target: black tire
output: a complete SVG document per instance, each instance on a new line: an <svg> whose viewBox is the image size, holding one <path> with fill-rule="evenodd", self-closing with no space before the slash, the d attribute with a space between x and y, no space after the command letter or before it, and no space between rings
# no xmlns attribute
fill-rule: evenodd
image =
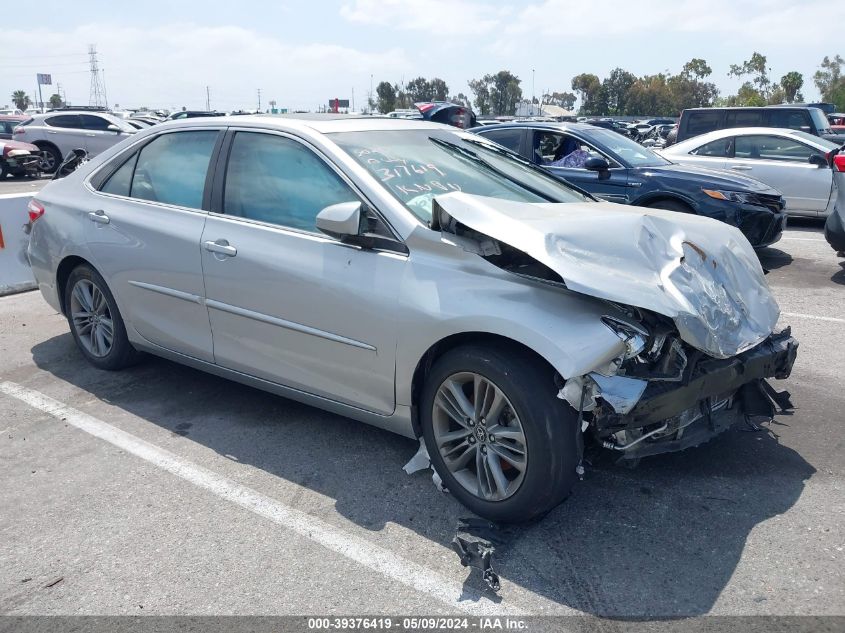
<svg viewBox="0 0 845 633"><path fill-rule="evenodd" d="M649 208L653 208L678 212L692 214L696 212L687 204L677 200L665 199L663 200L659 200L643 205Z"/></svg>
<svg viewBox="0 0 845 633"><path fill-rule="evenodd" d="M0 163L0 181L4 180L8 177L9 171L8 166L4 163Z"/></svg>
<svg viewBox="0 0 845 633"><path fill-rule="evenodd" d="M521 350L505 347L497 348L475 345L467 345L449 351L435 362L427 378L421 398L420 413L422 431L432 464L448 489L459 501L477 515L496 522L515 523L528 521L551 510L568 496L576 480L576 468L579 460L576 439L577 416L575 411L556 396L558 389L555 385L553 371L543 362ZM449 470L437 446L433 422L435 398L443 381L461 372L477 373L492 383L505 395L519 420L525 439L526 466L521 484L509 497L495 501L487 500L464 487Z"/></svg>
<svg viewBox="0 0 845 633"><path fill-rule="evenodd" d="M40 167L40 171L46 174L51 174L57 171L63 160L63 158L60 152L55 146L49 145L38 146L41 150L43 158Z"/></svg>
<svg viewBox="0 0 845 633"><path fill-rule="evenodd" d="M134 364L141 358L141 354L130 343L127 336L125 326L113 296L101 275L89 265L81 264L70 273L64 289L64 300L65 310L70 329L76 343L86 360L99 369L114 371L122 369ZM93 354L86 346L74 321L72 294L79 281L84 281L94 285L103 296L112 325L112 341L108 352L100 356Z"/></svg>

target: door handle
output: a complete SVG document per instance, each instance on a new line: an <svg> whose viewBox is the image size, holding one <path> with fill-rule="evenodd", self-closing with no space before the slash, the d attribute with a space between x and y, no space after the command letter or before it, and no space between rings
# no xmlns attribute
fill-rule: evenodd
<svg viewBox="0 0 845 633"><path fill-rule="evenodd" d="M206 251L231 257L237 256L237 248L228 244L226 240L221 239L216 241L208 241L204 242L204 247Z"/></svg>
<svg viewBox="0 0 845 633"><path fill-rule="evenodd" d="M731 166L731 169L734 170L744 171L748 171L752 170L752 166L741 165L737 165L735 166Z"/></svg>
<svg viewBox="0 0 845 633"><path fill-rule="evenodd" d="M85 136L88 137L94 137L97 135L94 133L86 133Z"/></svg>
<svg viewBox="0 0 845 633"><path fill-rule="evenodd" d="M101 210L99 210L95 212L88 213L88 218L92 221L96 223L103 224L110 224L110 218Z"/></svg>

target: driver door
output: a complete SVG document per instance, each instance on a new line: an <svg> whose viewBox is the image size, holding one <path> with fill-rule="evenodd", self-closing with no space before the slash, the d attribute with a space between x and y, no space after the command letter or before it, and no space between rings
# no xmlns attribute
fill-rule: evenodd
<svg viewBox="0 0 845 633"><path fill-rule="evenodd" d="M403 253L361 249L320 233L315 226L317 214L328 205L354 201L369 204L319 153L293 137L272 132L232 131L222 153L228 156L228 164L217 171L212 207L200 242L208 311L211 324L215 362L224 367L302 391L382 414L394 412L394 376L397 329L395 304L407 258Z"/></svg>
<svg viewBox="0 0 845 633"><path fill-rule="evenodd" d="M573 184L601 199L624 204L629 202L628 189L628 171L614 160L585 141L571 134L545 130L533 130L532 160L543 167L558 178ZM566 166L554 164L577 150L588 152L592 156L604 157L610 165L610 171L603 174L577 166Z"/></svg>

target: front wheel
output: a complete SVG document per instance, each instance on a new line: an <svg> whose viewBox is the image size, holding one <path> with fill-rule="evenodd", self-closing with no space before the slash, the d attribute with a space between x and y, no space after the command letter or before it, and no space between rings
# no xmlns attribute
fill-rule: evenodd
<svg viewBox="0 0 845 633"><path fill-rule="evenodd" d="M135 363L140 355L129 342L123 321L113 296L101 275L88 265L80 265L71 272L65 287L65 310L72 334L81 352L92 365L104 370L118 370Z"/></svg>
<svg viewBox="0 0 845 633"><path fill-rule="evenodd" d="M575 412L557 397L553 371L541 360L520 350L498 349L479 346L464 346L445 353L433 366L424 387L420 411L424 439L433 465L446 486L459 501L478 515L494 521L511 522L527 521L548 511L566 498L574 485L578 457Z"/></svg>

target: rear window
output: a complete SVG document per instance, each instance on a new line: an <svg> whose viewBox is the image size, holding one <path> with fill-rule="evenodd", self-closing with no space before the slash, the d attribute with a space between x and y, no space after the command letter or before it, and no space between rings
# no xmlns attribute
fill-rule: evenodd
<svg viewBox="0 0 845 633"><path fill-rule="evenodd" d="M516 153L519 153L523 130L519 128L497 129L489 131L482 131L482 135L494 142L507 148Z"/></svg>
<svg viewBox="0 0 845 633"><path fill-rule="evenodd" d="M687 117L686 136L693 136L716 130L720 128L722 112L718 111L693 111L688 113Z"/></svg>
<svg viewBox="0 0 845 633"><path fill-rule="evenodd" d="M56 115L45 119L45 123L49 126L54 127L78 129L82 126L77 115Z"/></svg>
<svg viewBox="0 0 845 633"><path fill-rule="evenodd" d="M811 131L811 121L807 111L803 110L793 110L772 108L770 111L769 122L769 127L792 129L807 132Z"/></svg>

